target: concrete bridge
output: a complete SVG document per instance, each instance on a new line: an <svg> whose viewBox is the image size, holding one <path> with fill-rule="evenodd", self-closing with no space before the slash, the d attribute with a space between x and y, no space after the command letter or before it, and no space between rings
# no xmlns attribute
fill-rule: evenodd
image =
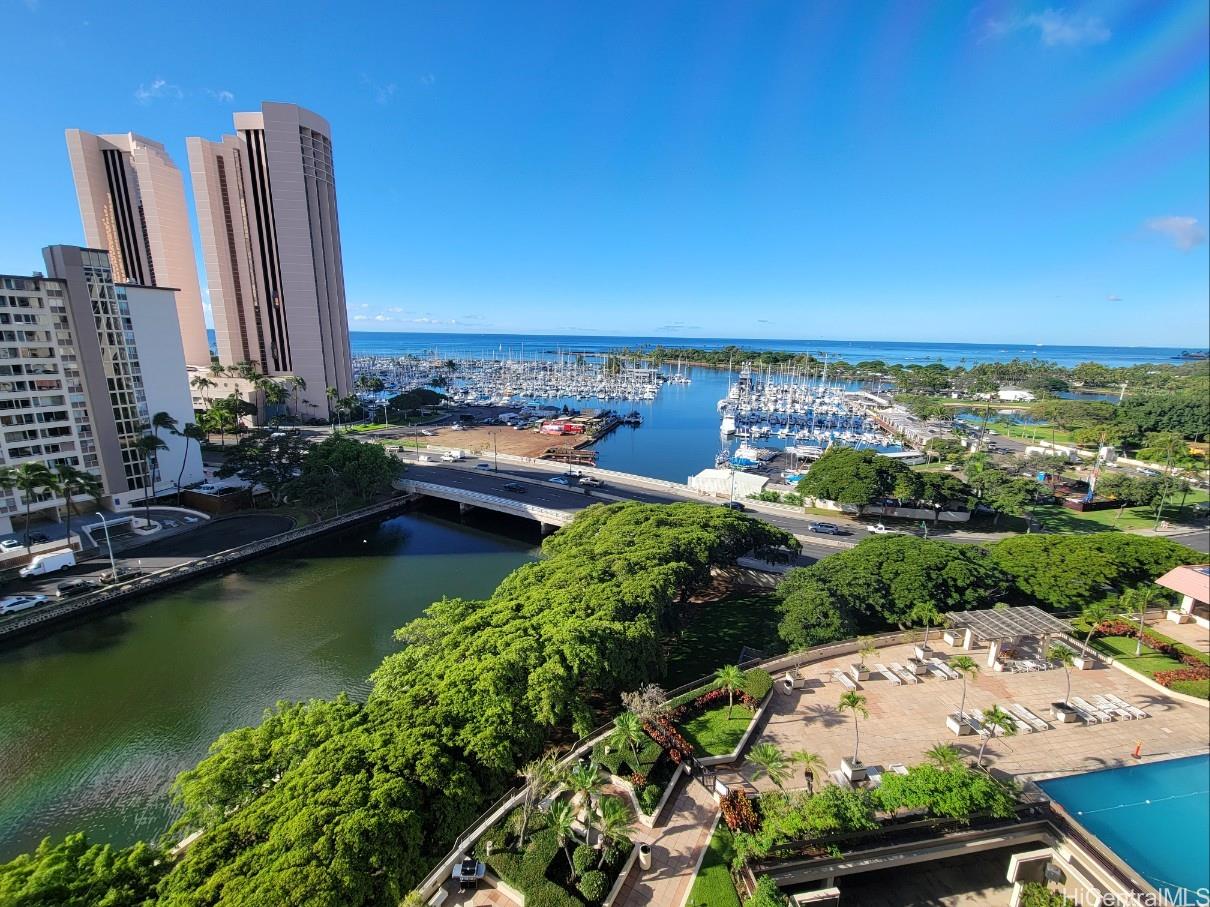
<svg viewBox="0 0 1210 907"><path fill-rule="evenodd" d="M578 511L591 504L596 503L595 499L567 494L568 500L565 507L548 506L503 489L480 490L448 484L448 477L442 482L424 481L405 477L394 483L400 491L456 502L464 513L475 507L535 520L540 523L542 533L546 534L570 523ZM545 499L549 495L533 495Z"/></svg>

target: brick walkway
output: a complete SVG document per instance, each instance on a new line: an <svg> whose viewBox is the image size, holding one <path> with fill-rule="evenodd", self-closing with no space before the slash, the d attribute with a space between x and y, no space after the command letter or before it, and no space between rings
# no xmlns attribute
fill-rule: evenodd
<svg viewBox="0 0 1210 907"><path fill-rule="evenodd" d="M618 901L619 907L639 907L644 904L653 907L682 907L694 880L697 866L703 850L708 844L718 806L704 787L696 781L680 780L682 786L673 805L673 811L665 821L654 829L640 828L635 837L635 844L650 843L652 848L652 869L644 873L636 863Z"/></svg>

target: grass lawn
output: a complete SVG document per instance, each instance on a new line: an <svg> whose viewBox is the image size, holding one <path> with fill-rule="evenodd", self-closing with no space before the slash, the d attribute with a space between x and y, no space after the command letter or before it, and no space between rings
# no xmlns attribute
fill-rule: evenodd
<svg viewBox="0 0 1210 907"><path fill-rule="evenodd" d="M1119 508L1080 513L1058 505L1049 505L1033 508L1034 517L1050 532L1091 532L1154 527L1156 520L1156 508L1152 506L1146 507L1127 507L1119 513ZM1161 518L1173 523L1179 523L1192 518L1192 505L1210 499L1210 493L1196 488L1187 495L1185 508L1179 508L1179 497L1165 507Z"/></svg>
<svg viewBox="0 0 1210 907"><path fill-rule="evenodd" d="M713 834L686 903L686 907L740 907L741 903L728 869L732 856L732 836L725 823L720 820Z"/></svg>
<svg viewBox="0 0 1210 907"><path fill-rule="evenodd" d="M1158 672L1176 670L1188 667L1181 662L1155 651L1144 645L1140 656L1135 656L1136 639L1128 637L1099 637L1092 640L1092 647L1103 653L1111 656L1124 665L1150 678ZM1210 698L1210 681L1182 681L1172 688L1176 691L1201 698Z"/></svg>
<svg viewBox="0 0 1210 907"><path fill-rule="evenodd" d="M693 745L698 755L705 756L723 755L733 751L748 728L753 716L754 712L737 702L731 711L731 719L727 718L728 708L725 702L718 707L710 709L695 717L679 723L679 728L688 742Z"/></svg>
<svg viewBox="0 0 1210 907"><path fill-rule="evenodd" d="M770 655L785 652L785 646L776 633L779 619L776 596L770 594L745 594L694 606L687 625L666 647L668 671L667 686L673 687L710 675L721 665L736 662L742 647L747 646Z"/></svg>

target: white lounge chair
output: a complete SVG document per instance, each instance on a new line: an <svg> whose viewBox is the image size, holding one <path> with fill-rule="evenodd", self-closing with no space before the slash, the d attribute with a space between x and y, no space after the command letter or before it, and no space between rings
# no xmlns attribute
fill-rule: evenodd
<svg viewBox="0 0 1210 907"><path fill-rule="evenodd" d="M836 681L850 691L854 691L860 688L857 682L847 674L839 670L833 671L833 676Z"/></svg>
<svg viewBox="0 0 1210 907"><path fill-rule="evenodd" d="M900 662L893 662L890 666L891 670L899 676L905 683L915 684L919 682L919 678L914 674L906 669Z"/></svg>
<svg viewBox="0 0 1210 907"><path fill-rule="evenodd" d="M930 663L941 670L945 674L948 679L960 679L961 675L942 660L938 658L933 658Z"/></svg>
<svg viewBox="0 0 1210 907"><path fill-rule="evenodd" d="M1126 701L1115 694L1109 693L1105 693L1105 698L1129 712L1136 718L1147 718L1151 717L1149 713L1142 709Z"/></svg>
<svg viewBox="0 0 1210 907"><path fill-rule="evenodd" d="M1114 721L1114 716L1094 706L1081 697L1072 697L1071 701L1078 708L1092 715L1099 723L1108 723Z"/></svg>
<svg viewBox="0 0 1210 907"><path fill-rule="evenodd" d="M903 682L901 678L881 663L874 665L875 671L883 676L894 685L902 685Z"/></svg>
<svg viewBox="0 0 1210 907"><path fill-rule="evenodd" d="M1006 713L1017 730L1022 733L1032 733L1033 727L1023 720L1008 710ZM972 714L977 718L981 734L988 735L992 733L986 725L984 713L978 709L973 709Z"/></svg>
<svg viewBox="0 0 1210 907"><path fill-rule="evenodd" d="M901 763L893 763L888 766L888 770L897 774L906 775L909 773L907 767Z"/></svg>
<svg viewBox="0 0 1210 907"><path fill-rule="evenodd" d="M1019 703L1014 703L1009 706L1009 711L1028 723L1037 731L1041 731L1051 729L1051 725L1043 719L1039 717Z"/></svg>
<svg viewBox="0 0 1210 907"><path fill-rule="evenodd" d="M926 667L934 674L943 680L949 680L953 679L947 671L949 670L937 660L926 662Z"/></svg>
<svg viewBox="0 0 1210 907"><path fill-rule="evenodd" d="M1127 710L1111 702L1102 695L1093 695L1088 698L1092 705L1101 711L1109 714L1116 718L1123 720L1134 720L1135 716Z"/></svg>

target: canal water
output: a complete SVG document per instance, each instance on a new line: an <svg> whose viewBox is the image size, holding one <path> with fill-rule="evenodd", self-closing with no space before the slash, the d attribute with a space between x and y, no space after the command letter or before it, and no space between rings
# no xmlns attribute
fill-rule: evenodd
<svg viewBox="0 0 1210 907"><path fill-rule="evenodd" d="M391 634L442 596L485 597L508 572L537 556L530 523L484 522L498 532L489 533L418 514L408 514L288 551L133 605L121 611L0 652L0 862L31 848L44 836L86 830L92 839L122 843L158 835L172 820L168 791L176 774L204 757L212 740L225 731L254 723L278 700L330 697L343 690L361 700L368 692L367 677L384 656L399 649Z"/></svg>

